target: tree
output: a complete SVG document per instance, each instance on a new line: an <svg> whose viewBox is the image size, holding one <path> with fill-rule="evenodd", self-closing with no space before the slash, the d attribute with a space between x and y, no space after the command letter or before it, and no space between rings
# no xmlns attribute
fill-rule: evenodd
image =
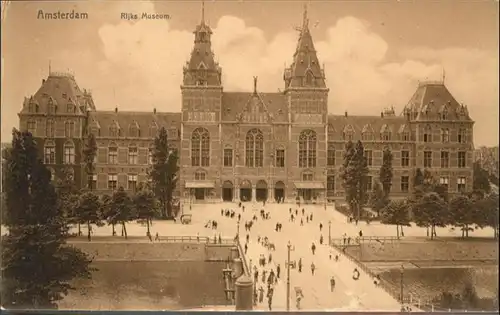
<svg viewBox="0 0 500 315"><path fill-rule="evenodd" d="M102 217L105 219L108 224L112 226L112 236L116 236L115 225L119 223L117 219L118 215L116 211L117 210L113 205L113 200L112 196L106 194L101 196Z"/></svg>
<svg viewBox="0 0 500 315"><path fill-rule="evenodd" d="M379 215L380 217L380 213L383 208L388 204L388 200L382 188L382 185L377 179L374 183L370 196L369 203L372 209L372 210L376 211L378 217Z"/></svg>
<svg viewBox="0 0 500 315"><path fill-rule="evenodd" d="M162 127L154 141L154 150L152 155L153 159L153 164L149 174L152 181L155 196L160 200L162 217L165 218L172 216L172 209L173 193L175 190L178 178L178 154L176 150L169 149L167 131Z"/></svg>
<svg viewBox="0 0 500 315"><path fill-rule="evenodd" d="M89 190L92 191L93 176L95 172L95 160L97 152L97 145L95 136L90 132L85 142L85 146L83 152L83 159L85 167L85 172L87 176L87 185Z"/></svg>
<svg viewBox="0 0 500 315"><path fill-rule="evenodd" d="M152 219L156 216L158 209L155 197L153 192L145 188L141 188L136 194L133 199L136 214L138 219L146 222L147 226L147 235L150 236L150 223Z"/></svg>
<svg viewBox="0 0 500 315"><path fill-rule="evenodd" d="M488 172L489 171L487 171L481 167L480 163L476 161L473 165L473 190L476 191L481 191L484 193L488 193L491 191L491 187L489 178L490 176Z"/></svg>
<svg viewBox="0 0 500 315"><path fill-rule="evenodd" d="M77 187L74 178L73 174L70 168L63 168L60 175L56 181L56 190L58 197L58 201L61 208L64 214L68 224L77 224L78 228L78 235L81 235L81 226L82 221L78 216L77 209L80 196L80 192Z"/></svg>
<svg viewBox="0 0 500 315"><path fill-rule="evenodd" d="M345 146L342 169L341 170L341 177L343 181L343 186L345 193L346 201L348 204L352 214L354 214L354 203L356 196L357 185L356 184L356 173L354 161L355 155L355 149L354 144L350 141L348 141Z"/></svg>
<svg viewBox="0 0 500 315"><path fill-rule="evenodd" d="M126 239L128 238L126 227L126 222L130 221L134 218L133 205L131 200L127 193L124 190L122 186L118 190L113 193L112 202L111 206L115 215L114 220L122 224L122 230Z"/></svg>
<svg viewBox="0 0 500 315"><path fill-rule="evenodd" d="M403 226L410 226L409 207L406 201L402 200L394 200L389 202L382 212L382 218L381 223L387 224L396 225L397 233L397 237L403 236L404 232L403 230ZM400 232L399 227L401 227L401 235Z"/></svg>
<svg viewBox="0 0 500 315"><path fill-rule="evenodd" d="M464 195L456 195L449 203L450 219L450 223L461 228L463 238L469 236L470 226L476 222L477 222L477 214L475 210L477 209L473 204L471 200L468 196Z"/></svg>
<svg viewBox="0 0 500 315"><path fill-rule="evenodd" d="M98 226L102 226L101 215L101 204L99 199L96 195L91 192L87 192L81 195L79 204L77 209L78 217L87 224L88 234L87 232L88 241L91 241L91 224L95 224Z"/></svg>
<svg viewBox="0 0 500 315"><path fill-rule="evenodd" d="M413 202L411 206L412 208L413 217L417 226L431 228L431 239L434 239L434 236L437 236L435 229L435 226L444 227L448 221L448 205L437 193L433 192L428 192L423 195L423 197L418 200Z"/></svg>
<svg viewBox="0 0 500 315"><path fill-rule="evenodd" d="M476 201L475 206L478 214L476 224L482 228L485 227L489 227L493 228L494 232L494 238L498 240L499 234L499 195L495 193L491 193L484 198Z"/></svg>
<svg viewBox="0 0 500 315"><path fill-rule="evenodd" d="M383 190L387 198L388 198L391 190L393 175L393 166L392 168L393 156L391 151L387 146L384 150L383 155L383 161L382 165L380 169L379 178L382 185Z"/></svg>
<svg viewBox="0 0 500 315"><path fill-rule="evenodd" d="M36 308L52 309L57 308L57 301L61 300L73 288L70 283L75 278L80 277L91 278L91 270L90 265L91 261L86 254L72 246L67 246L68 228L62 207L58 202L55 189L51 182L51 173L42 163L34 140L31 134L14 130L12 144L5 173L6 206L3 210L8 233L2 239L2 306L6 308Z"/></svg>

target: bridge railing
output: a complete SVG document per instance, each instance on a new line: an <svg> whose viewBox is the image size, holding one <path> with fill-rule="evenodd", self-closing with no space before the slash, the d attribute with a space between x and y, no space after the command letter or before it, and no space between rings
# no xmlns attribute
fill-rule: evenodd
<svg viewBox="0 0 500 315"><path fill-rule="evenodd" d="M221 244L226 245L235 244L235 240L228 238L212 238L204 236L160 236L159 239L160 242L181 243L185 242L198 243L217 244Z"/></svg>
<svg viewBox="0 0 500 315"><path fill-rule="evenodd" d="M393 236L365 236L361 237L357 237L337 238L333 238L330 240L330 244L333 245L341 246L345 245L350 246L355 246L366 243L372 243L376 242L381 243L392 243L400 241L400 238Z"/></svg>

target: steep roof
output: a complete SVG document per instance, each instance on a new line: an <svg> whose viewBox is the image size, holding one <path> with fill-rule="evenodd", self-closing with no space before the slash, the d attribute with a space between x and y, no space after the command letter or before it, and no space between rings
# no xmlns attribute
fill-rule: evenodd
<svg viewBox="0 0 500 315"><path fill-rule="evenodd" d="M467 108L464 104L459 104L447 88L443 82L437 81L429 81L420 83L415 92L405 107L404 112L408 112L412 114L412 119L423 120L433 120L440 119L445 112L447 119L471 121Z"/></svg>
<svg viewBox="0 0 500 315"><path fill-rule="evenodd" d="M372 133L374 140L381 140L381 135L386 129L392 133L392 139L397 140L399 134L405 131L409 131L406 118L399 116L384 117L378 116L367 116L333 115L329 115L328 120L329 140L343 140L343 133L350 129L354 132L353 136L353 140L362 140L362 133Z"/></svg>
<svg viewBox="0 0 500 315"><path fill-rule="evenodd" d="M222 120L227 122L232 121L237 122L240 116L252 109L248 107L257 104L264 111L268 113L274 122L287 122L288 118L288 113L286 99L283 93L260 93L256 94L251 92L224 92L222 96Z"/></svg>
<svg viewBox="0 0 500 315"><path fill-rule="evenodd" d="M155 125L159 128L163 127L168 130L176 128L175 129L180 130L181 118L181 113L158 112L156 113L152 112L114 111L96 111L90 113L90 122L89 127L92 128L95 126L100 129L100 137L106 137L110 136L109 129L115 123L120 127L120 137L124 137L131 136L130 131L130 127L136 125L140 131L140 137L145 138L150 138L150 134L149 131L151 126Z"/></svg>
<svg viewBox="0 0 500 315"><path fill-rule="evenodd" d="M321 69L312 38L309 27L309 20L307 16L307 7L305 7L304 12L303 23L301 28L296 50L293 57L293 62L289 68L285 70L284 78L285 82L285 88L303 87L320 88L326 88L324 71Z"/></svg>

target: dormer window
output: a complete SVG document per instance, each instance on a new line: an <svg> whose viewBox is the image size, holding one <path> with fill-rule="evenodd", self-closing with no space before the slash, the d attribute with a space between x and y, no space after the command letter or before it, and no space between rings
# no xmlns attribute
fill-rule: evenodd
<svg viewBox="0 0 500 315"><path fill-rule="evenodd" d="M372 140L373 138L373 133L369 131L366 131L362 133L362 139L365 140Z"/></svg>
<svg viewBox="0 0 500 315"><path fill-rule="evenodd" d="M132 137L140 137L140 130L138 125L137 122L134 121L129 127L129 136Z"/></svg>
<svg viewBox="0 0 500 315"><path fill-rule="evenodd" d="M153 121L150 126L149 129L149 137L154 138L157 136L158 130L158 125Z"/></svg>
<svg viewBox="0 0 500 315"><path fill-rule="evenodd" d="M391 133L390 131L386 131L382 133L381 136L382 140L385 141L390 141L391 139Z"/></svg>
<svg viewBox="0 0 500 315"><path fill-rule="evenodd" d="M109 136L112 137L118 137L119 135L119 129L116 123L117 122L113 122L111 126L109 128Z"/></svg>
<svg viewBox="0 0 500 315"><path fill-rule="evenodd" d="M311 71L307 71L305 78L305 84L308 86L312 86L314 83L314 77Z"/></svg>
<svg viewBox="0 0 500 315"><path fill-rule="evenodd" d="M402 140L405 141L409 141L410 139L410 133L408 131L404 131L402 134Z"/></svg>
<svg viewBox="0 0 500 315"><path fill-rule="evenodd" d="M67 98L67 94L65 93L63 93L62 96L63 99L66 99Z"/></svg>
<svg viewBox="0 0 500 315"><path fill-rule="evenodd" d="M67 104L67 112L70 113L74 113L75 111L75 106L72 104Z"/></svg>
<svg viewBox="0 0 500 315"><path fill-rule="evenodd" d="M447 120L448 118L448 111L449 110L445 109L441 112L441 120Z"/></svg>

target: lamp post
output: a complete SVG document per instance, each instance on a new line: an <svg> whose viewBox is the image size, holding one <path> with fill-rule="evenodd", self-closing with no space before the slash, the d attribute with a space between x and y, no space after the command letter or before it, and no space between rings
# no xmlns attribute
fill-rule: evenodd
<svg viewBox="0 0 500 315"><path fill-rule="evenodd" d="M290 311L290 293L291 295L290 288L290 268L291 264L290 259L292 249L293 251L290 241L289 241L287 245L287 250L288 248L287 255L287 260L286 264L287 270L287 288L286 299L287 297L286 304L286 310L289 311Z"/></svg>
<svg viewBox="0 0 500 315"><path fill-rule="evenodd" d="M404 266L402 263L400 270L400 301L403 306L404 288Z"/></svg>
<svg viewBox="0 0 500 315"><path fill-rule="evenodd" d="M240 229L240 220L237 220L237 231L236 238L239 239Z"/></svg>
<svg viewBox="0 0 500 315"><path fill-rule="evenodd" d="M331 221L329 221L328 224L328 237L329 241L328 243L330 247L331 244Z"/></svg>

